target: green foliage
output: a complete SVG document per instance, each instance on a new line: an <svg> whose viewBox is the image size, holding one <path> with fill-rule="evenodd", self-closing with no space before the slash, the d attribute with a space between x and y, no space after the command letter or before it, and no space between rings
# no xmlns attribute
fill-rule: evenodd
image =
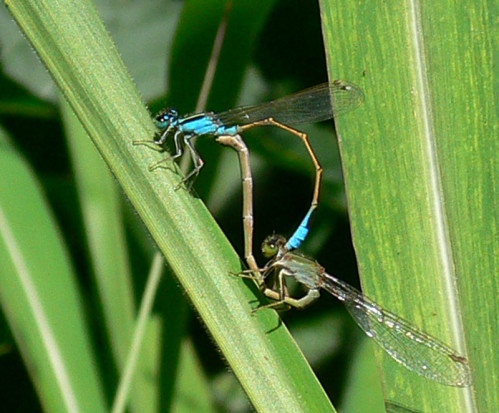
<svg viewBox="0 0 499 413"><path fill-rule="evenodd" d="M498 124L493 66L496 10L437 2L413 11L404 4L369 2L322 2L320 13L315 3L220 1L98 3L105 27L92 5L85 1L44 1L10 1L0 15L2 58L0 116L7 132L0 143L0 298L4 319L0 326L4 362L12 366L1 373L14 401L2 398L6 410L23 405L24 411L109 411L132 354L136 359L135 374L119 400L131 411L332 411L328 398L343 401L344 411L384 411L383 401L421 411L492 411L499 402L497 392L497 313L497 170L495 159ZM227 27L205 107L213 111L263 101L330 79L343 78L360 85L367 97L363 106L337 122L347 194L343 190L339 157L330 129L318 125L307 128L325 169L325 183L313 233L305 246L328 270L343 279L356 275L346 212L347 198L356 255L365 291L389 308L460 350L470 358L476 389L453 389L419 378L379 353L382 390L369 345L354 345L361 337L342 308L326 298L307 311L282 314L320 379L319 383L292 338L273 310L250 313L263 299L250 282L227 275L243 268L226 237L242 252L240 189L236 155L205 138L196 142L206 164L194 187L201 197L173 188L182 177L173 163L152 172L147 168L164 156L132 141L152 139L154 128L140 95L156 110L166 102L183 113L195 111L221 23ZM256 242L275 230L289 235L306 211L312 194L313 168L299 140L267 129L249 132L247 141L254 154ZM165 257L168 267L157 292L158 260L146 276L154 252L151 237ZM146 335L141 351L133 343L136 330ZM13 387L13 376L34 383ZM224 232L217 226L200 199L205 200ZM10 20L13 15L24 33L24 39ZM323 31L328 70L326 66L319 23ZM46 68L64 97L57 94ZM47 68L36 62L33 47Z"/></svg>

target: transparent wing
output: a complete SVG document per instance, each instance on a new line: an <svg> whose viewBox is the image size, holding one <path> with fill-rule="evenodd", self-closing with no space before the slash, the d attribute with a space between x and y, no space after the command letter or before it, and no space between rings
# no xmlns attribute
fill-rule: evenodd
<svg viewBox="0 0 499 413"><path fill-rule="evenodd" d="M395 360L415 373L446 385L463 387L470 385L471 379L470 368L466 359L456 354L456 352L435 338L423 332L413 325L381 307L354 288L332 276L328 274L324 274L322 287L343 302L349 312L366 334L374 340Z"/></svg>
<svg viewBox="0 0 499 413"><path fill-rule="evenodd" d="M288 125L318 122L323 121L350 111L356 108L363 102L364 96L362 91L357 85L340 80L329 83L323 83L288 96L283 97L273 101L254 106L239 107L216 115L224 125L228 126L248 124L272 117L277 121Z"/></svg>

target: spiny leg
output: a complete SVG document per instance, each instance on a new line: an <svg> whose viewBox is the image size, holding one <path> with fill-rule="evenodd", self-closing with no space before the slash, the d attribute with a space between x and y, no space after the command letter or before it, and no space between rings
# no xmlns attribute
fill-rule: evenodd
<svg viewBox="0 0 499 413"><path fill-rule="evenodd" d="M185 183L189 182L189 185L186 185L187 189L190 190L195 180L204 164L203 160L195 148L194 143L190 140L195 136L189 135L184 135L184 143L188 148L191 154L192 159L194 163L194 168L176 185L174 189L177 190Z"/></svg>
<svg viewBox="0 0 499 413"><path fill-rule="evenodd" d="M157 142L154 140L135 140L131 142L134 146L137 145L143 145L147 146L151 149L157 152L164 152L165 149L163 147L159 146Z"/></svg>
<svg viewBox="0 0 499 413"><path fill-rule="evenodd" d="M152 171L160 167L161 165L174 160L179 157L183 155L183 149L181 141L181 138L183 135L181 131L177 130L174 135L174 141L176 152L174 155L166 157L155 163L149 166L148 170ZM155 150L159 152L164 152L165 150L163 146L165 142L165 138L164 137L168 130L162 134L160 138L153 141L134 141L133 144L135 145L144 144ZM149 146L153 144L155 146Z"/></svg>
<svg viewBox="0 0 499 413"><path fill-rule="evenodd" d="M309 306L319 298L320 294L319 289L309 289L306 294L306 295L301 298L297 299L289 296L287 292L287 288L285 280L285 276L293 276L284 268L280 268L277 277L278 277L279 291L266 289L267 290L278 294L279 298L274 302L256 308L253 313L262 309L279 307L283 306L292 307L299 309L303 309ZM276 298L268 296L264 290L265 295L275 300Z"/></svg>
<svg viewBox="0 0 499 413"><path fill-rule="evenodd" d="M311 217L314 211L318 206L323 169L309 141L307 134L290 127L277 121L272 118L269 118L239 127L239 133L249 129L260 126L276 126L300 138L303 142L314 164L316 172L314 191L311 205L305 217L301 223L300 226L293 236L288 242L288 245L293 249L298 247L308 233L308 225Z"/></svg>
<svg viewBox="0 0 499 413"><path fill-rule="evenodd" d="M172 127L170 126L162 132L159 138L155 138L154 140L135 140L131 143L134 145L146 145L150 147L150 148L159 152L163 152L164 150L163 146L166 141L167 137L171 132L172 131ZM158 136L157 133L156 136Z"/></svg>

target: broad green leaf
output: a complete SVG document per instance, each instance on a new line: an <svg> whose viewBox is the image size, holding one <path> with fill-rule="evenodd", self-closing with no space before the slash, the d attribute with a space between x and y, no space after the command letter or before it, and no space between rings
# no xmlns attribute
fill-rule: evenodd
<svg viewBox="0 0 499 413"><path fill-rule="evenodd" d="M353 413L365 411L376 412L385 412L380 382L379 381L379 374L373 354L373 344L367 337L363 337L359 344L353 349L354 355L351 372L346 389L346 393L341 408L343 413Z"/></svg>
<svg viewBox="0 0 499 413"><path fill-rule="evenodd" d="M385 398L422 411L458 412L493 411L499 402L497 365L499 361L495 345L499 340L498 331L490 326L497 324L498 258L497 182L498 118L495 73L496 48L491 34L497 32L498 8L473 1L460 4L444 1L429 3L383 3L372 1L343 4L323 1L322 6L323 23L331 77L351 79L362 87L366 96L365 104L352 116L339 122L340 142L354 242L365 291L379 302L454 348L469 359L474 386L460 389L443 386L421 378L403 369L381 354Z"/></svg>
<svg viewBox="0 0 499 413"><path fill-rule="evenodd" d="M102 386L89 339L90 335L81 306L81 296L58 228L38 183L29 169L6 139L2 132L0 156L0 303L45 410L53 412L83 411L104 412L106 408Z"/></svg>

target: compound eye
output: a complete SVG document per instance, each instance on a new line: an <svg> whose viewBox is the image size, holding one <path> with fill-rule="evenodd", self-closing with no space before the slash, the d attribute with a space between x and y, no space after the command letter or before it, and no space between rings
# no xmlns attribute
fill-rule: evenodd
<svg viewBox="0 0 499 413"><path fill-rule="evenodd" d="M161 123L168 122L169 118L169 115L166 113L161 113L156 116L156 121Z"/></svg>
<svg viewBox="0 0 499 413"><path fill-rule="evenodd" d="M178 111L175 109L171 108L167 108L159 114L158 115L156 119L159 123L174 125L178 120Z"/></svg>
<svg viewBox="0 0 499 413"><path fill-rule="evenodd" d="M164 110L160 112L155 116L154 121L156 125L159 129L165 129L172 123L172 119L169 110Z"/></svg>
<svg viewBox="0 0 499 413"><path fill-rule="evenodd" d="M262 254L267 258L271 258L275 256L278 252L278 247L276 243L271 240L267 239L263 242L262 247Z"/></svg>

